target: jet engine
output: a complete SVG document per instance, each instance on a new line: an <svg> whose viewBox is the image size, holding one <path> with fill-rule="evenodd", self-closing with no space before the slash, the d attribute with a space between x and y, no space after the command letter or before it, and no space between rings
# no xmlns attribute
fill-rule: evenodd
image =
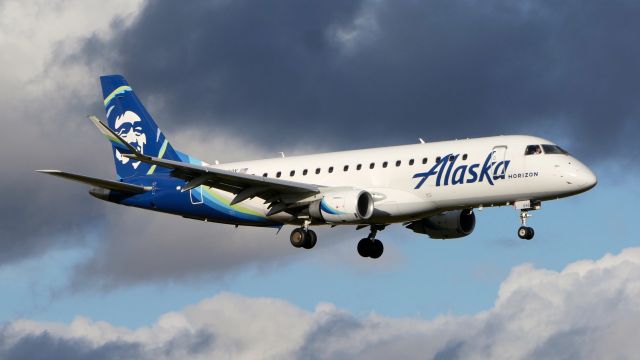
<svg viewBox="0 0 640 360"><path fill-rule="evenodd" d="M410 223L407 227L417 233L425 234L434 239L450 239L463 237L472 233L475 227L475 215L471 209L450 211Z"/></svg>
<svg viewBox="0 0 640 360"><path fill-rule="evenodd" d="M365 220L371 217L374 207L374 203L372 195L368 192L363 190L346 190L344 191L338 191L325 194L322 199L312 202L309 207L309 213L312 218L329 223L335 223L352 222L361 220Z"/></svg>

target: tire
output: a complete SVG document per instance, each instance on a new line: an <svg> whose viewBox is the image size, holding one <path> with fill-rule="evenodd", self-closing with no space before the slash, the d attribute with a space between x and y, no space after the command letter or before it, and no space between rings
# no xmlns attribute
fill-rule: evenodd
<svg viewBox="0 0 640 360"><path fill-rule="evenodd" d="M530 240L534 238L535 233L533 228L529 227L528 229L528 233L526 237L526 240Z"/></svg>
<svg viewBox="0 0 640 360"><path fill-rule="evenodd" d="M304 242L303 243L302 247L306 249L311 249L316 245L317 241L317 237L316 233L312 230L308 230L306 235L307 235Z"/></svg>
<svg viewBox="0 0 640 360"><path fill-rule="evenodd" d="M370 256L371 258L376 259L380 257L383 253L384 249L383 243L379 240L375 239L372 243L371 245Z"/></svg>
<svg viewBox="0 0 640 360"><path fill-rule="evenodd" d="M291 244L295 247L298 248L302 247L304 243L307 236L304 230L300 228L296 228L291 232L290 239Z"/></svg>
<svg viewBox="0 0 640 360"><path fill-rule="evenodd" d="M362 238L359 242L357 246L357 250L360 256L365 257L369 257L371 246L371 240L367 238Z"/></svg>
<svg viewBox="0 0 640 360"><path fill-rule="evenodd" d="M529 233L528 227L522 226L518 229L518 237L521 239L526 240Z"/></svg>

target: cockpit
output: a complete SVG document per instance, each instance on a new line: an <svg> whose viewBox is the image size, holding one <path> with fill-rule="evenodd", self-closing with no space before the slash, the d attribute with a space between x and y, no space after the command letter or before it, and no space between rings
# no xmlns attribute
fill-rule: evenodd
<svg viewBox="0 0 640 360"><path fill-rule="evenodd" d="M531 155L554 154L559 154L568 155L568 152L560 147L560 146L548 144L539 145L528 145L525 150L525 155L527 156Z"/></svg>

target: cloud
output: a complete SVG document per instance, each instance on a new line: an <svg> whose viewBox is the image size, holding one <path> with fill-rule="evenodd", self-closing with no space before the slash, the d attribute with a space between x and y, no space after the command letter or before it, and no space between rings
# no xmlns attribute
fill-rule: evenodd
<svg viewBox="0 0 640 360"><path fill-rule="evenodd" d="M266 358L352 358L385 359L390 357L447 359L580 358L633 358L640 349L634 332L640 323L640 248L629 248L616 255L609 254L596 261L588 260L573 262L560 271L538 269L529 264L517 266L501 285L493 308L470 316L442 315L430 320L419 318L392 318L374 314L359 318L328 303L319 303L313 311L305 311L285 301L271 298L252 298L230 293L222 293L178 311L164 314L153 325L132 330L78 317L68 324L18 320L8 323L0 329L0 357L10 359L22 356L30 358L44 350L59 354L73 353L75 358L132 356L140 358L172 359L177 358L234 358L243 359Z"/></svg>
<svg viewBox="0 0 640 360"><path fill-rule="evenodd" d="M217 276L247 266L269 266L288 260L291 253L283 239L273 240L272 233L205 224L122 208L88 198L84 188L32 172L39 168L57 168L105 178L114 177L108 146L82 117L89 113L102 114L97 76L106 73L124 73L175 145L208 161L226 161L270 156L282 150L288 154L411 142L418 135L434 139L516 132L532 132L572 142L570 149L589 158L635 166L638 150L627 146L637 131L639 80L635 67L640 53L635 45L637 6L630 2L571 1L559 6L555 2L467 1L328 1L302 5L298 2L196 1L187 5L168 2L39 2L4 1L0 5L0 44L4 50L0 58L0 108L5 135L0 145L0 161L6 170L0 180L0 266L43 253L56 246L85 246L90 238L98 238L96 252L78 267L73 283L78 287L95 280L107 287L133 282L172 280L213 273ZM167 264L142 259L150 251ZM183 240L179 247L172 241L179 237Z"/></svg>
<svg viewBox="0 0 640 360"><path fill-rule="evenodd" d="M150 213L142 210L128 209L119 209L114 205L106 216L106 226L103 234L105 241L85 260L75 268L71 282L72 287L78 290L86 287L108 289L125 285L147 282L183 281L202 277L219 279L232 272L257 266L265 270L285 261L293 255L301 253L289 244L288 232L283 231L276 237L277 229L240 228L185 219L177 216Z"/></svg>
<svg viewBox="0 0 640 360"><path fill-rule="evenodd" d="M4 71L0 72L0 101L1 121L5 135L0 143L0 161L4 169L0 182L0 267L62 247L92 247L97 251L79 267L73 285L76 289L87 284L101 284L103 288L127 283L168 279L182 279L192 273L214 272L221 273L250 264L270 266L291 254L282 241L279 246L272 245L275 231L259 232L248 230L235 231L231 226L198 223L176 217L147 213L98 201L87 194L88 187L39 174L35 169L54 168L108 179L115 176L109 145L86 118L86 114L103 114L98 75L112 70L82 63L78 58L86 49L86 37L93 37L106 41L129 24L141 10L142 2L123 1L109 4L93 1L36 1L32 2L7 1L0 3L0 44L4 50L0 62ZM257 158L276 153L240 135L224 130L202 131L190 126L166 132L180 149L212 162ZM149 96L148 107L162 125L166 117L160 110L162 103ZM156 261L139 261L153 252Z"/></svg>
<svg viewBox="0 0 640 360"><path fill-rule="evenodd" d="M40 168L55 167L98 175L112 174L94 166L96 160L108 158L104 148L92 146L97 138L83 117L98 103L98 83L83 65L61 63L68 53L77 52L85 35L95 33L107 38L110 34L108 23L114 18L126 19L135 12L139 2L120 1L110 4L86 1L35 1L31 2L3 1L0 5L0 45L3 50L0 56L0 110L4 136L0 145L0 162L3 166L3 175L0 179L0 266L46 252L50 247L76 246L87 241L87 227L94 226L102 213L102 207L86 201L86 191L72 191L60 182L52 181L33 171Z"/></svg>
<svg viewBox="0 0 640 360"><path fill-rule="evenodd" d="M640 59L640 51L634 44L640 25L636 20L640 7L630 1L617 1L521 2L494 0L482 2L458 1L327 1L303 5L296 1L262 2L238 1L198 1L185 5L168 2L149 2L133 24L118 28L115 36L106 41L94 36L86 42L85 61L111 67L128 75L133 84L150 96L162 100L170 128L188 126L215 129L231 129L264 145L281 147L315 142L346 148L413 142L418 134L432 140L523 132L547 136L568 143L570 149L590 161L614 159L634 165L639 151L628 148L638 130L640 83L636 66Z"/></svg>

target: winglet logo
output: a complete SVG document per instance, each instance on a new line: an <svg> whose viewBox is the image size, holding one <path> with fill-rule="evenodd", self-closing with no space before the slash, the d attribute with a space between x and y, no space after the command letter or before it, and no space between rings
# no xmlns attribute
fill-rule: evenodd
<svg viewBox="0 0 640 360"><path fill-rule="evenodd" d="M420 189L429 178L435 176L435 187L452 185L467 184L486 181L493 186L495 181L505 179L505 174L511 160L497 161L491 161L495 152L493 150L486 158L483 164L477 163L468 165L464 164L454 168L460 154L447 154L427 172L417 173L412 177L415 179L420 179L415 189Z"/></svg>
<svg viewBox="0 0 640 360"><path fill-rule="evenodd" d="M144 148L147 142L147 138L142 125L143 123L140 117L135 113L131 111L127 111L115 119L115 131L121 138L131 145L136 148L139 153L144 153ZM140 164L140 161L131 161L130 158L122 156L118 149L115 149L115 156L122 164L126 164L130 162L134 169L137 169Z"/></svg>

